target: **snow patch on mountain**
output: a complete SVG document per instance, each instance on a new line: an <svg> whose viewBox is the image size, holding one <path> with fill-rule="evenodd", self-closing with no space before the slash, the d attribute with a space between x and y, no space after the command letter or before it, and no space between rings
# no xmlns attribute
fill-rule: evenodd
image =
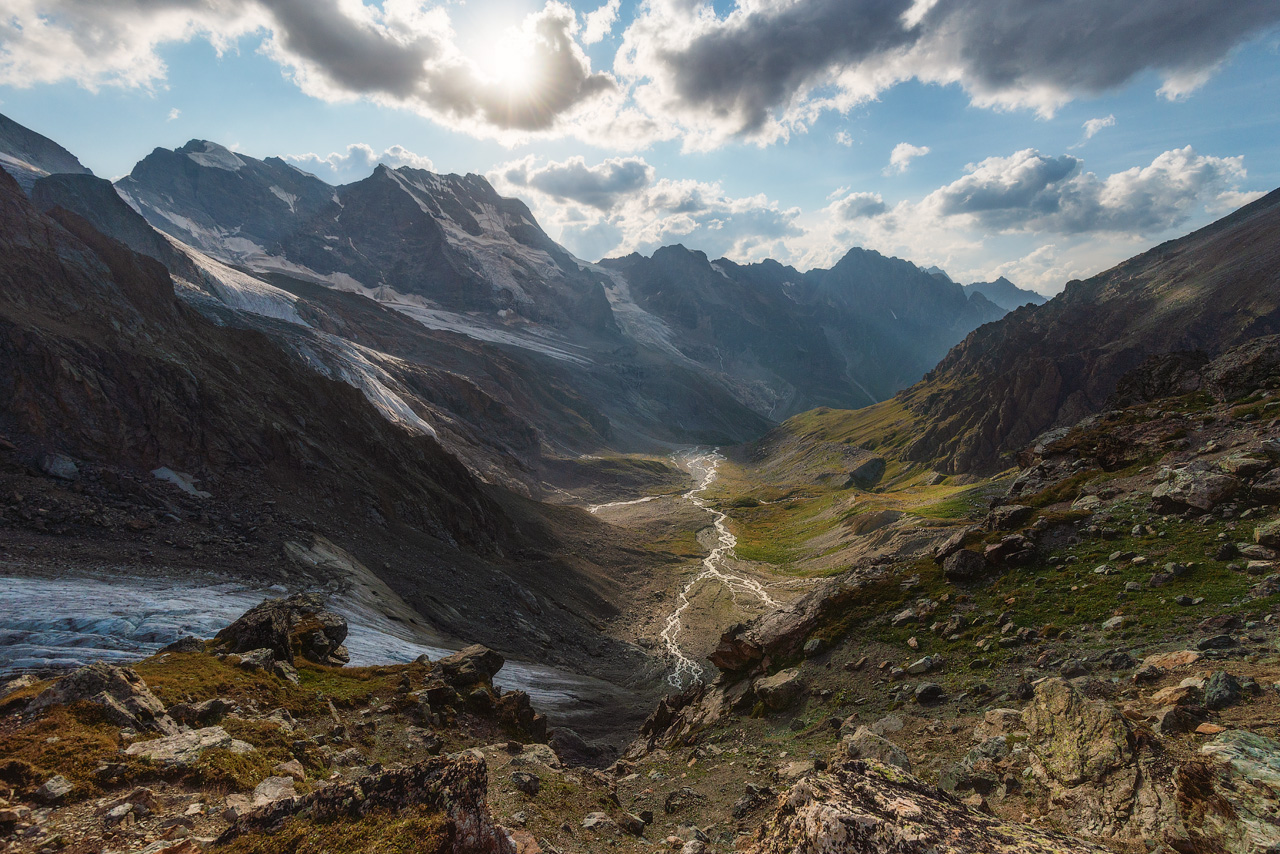
<svg viewBox="0 0 1280 854"><path fill-rule="evenodd" d="M231 151L216 143L204 141L204 151L190 151L185 153L192 160L202 166L236 172L243 168L245 163Z"/></svg>
<svg viewBox="0 0 1280 854"><path fill-rule="evenodd" d="M282 201L288 206L291 213L296 213L296 209L295 205L297 201L298 197L294 194L289 193L277 186L271 185L269 191Z"/></svg>
<svg viewBox="0 0 1280 854"><path fill-rule="evenodd" d="M186 253L203 275L205 281L192 283L210 292L231 308L257 315L276 319L302 326L307 325L296 310L297 298L291 294L232 268L170 237L170 241L181 251Z"/></svg>
<svg viewBox="0 0 1280 854"><path fill-rule="evenodd" d="M295 350L312 369L360 389L366 398L390 420L409 429L439 439L435 429L413 410L388 384L393 382L389 374L373 360L391 357L328 333L319 332L316 337L324 344L324 348L313 348L301 342L295 344Z"/></svg>

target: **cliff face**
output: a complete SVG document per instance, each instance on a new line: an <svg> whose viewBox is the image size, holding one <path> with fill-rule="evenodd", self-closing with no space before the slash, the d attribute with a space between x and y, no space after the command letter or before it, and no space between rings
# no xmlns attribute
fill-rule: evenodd
<svg viewBox="0 0 1280 854"><path fill-rule="evenodd" d="M1106 408L1122 378L1154 355L1199 351L1211 357L1245 341L1280 331L1280 190L1195 233L1159 246L1087 281L1070 283L1064 292L1043 306L1024 306L1000 321L975 330L917 385L900 393L899 400L927 424L907 454L912 460L933 463L947 472L988 472L1009 465L1012 454L1049 428L1071 423Z"/></svg>

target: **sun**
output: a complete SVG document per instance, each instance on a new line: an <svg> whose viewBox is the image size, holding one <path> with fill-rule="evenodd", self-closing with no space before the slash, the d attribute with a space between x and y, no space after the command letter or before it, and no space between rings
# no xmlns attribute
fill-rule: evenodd
<svg viewBox="0 0 1280 854"><path fill-rule="evenodd" d="M496 87L509 95L525 94L534 88L537 76L534 58L533 44L529 34L522 29L510 28L495 38L477 60L479 72Z"/></svg>

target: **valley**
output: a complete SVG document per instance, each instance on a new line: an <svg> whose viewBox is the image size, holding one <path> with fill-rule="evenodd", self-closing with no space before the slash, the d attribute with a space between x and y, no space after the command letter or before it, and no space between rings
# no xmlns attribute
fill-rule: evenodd
<svg viewBox="0 0 1280 854"><path fill-rule="evenodd" d="M554 243L522 201L502 197L485 178L379 164L367 178L334 187L275 156L259 160L205 139L154 151L114 184L92 176L61 146L5 119L0 194L0 850L19 852L474 852L573 854L665 848L685 854L804 852L1267 852L1280 845L1280 688L1280 190L1043 300L1003 278L963 286L940 271L854 247L827 269L731 261L678 244L586 263Z"/></svg>

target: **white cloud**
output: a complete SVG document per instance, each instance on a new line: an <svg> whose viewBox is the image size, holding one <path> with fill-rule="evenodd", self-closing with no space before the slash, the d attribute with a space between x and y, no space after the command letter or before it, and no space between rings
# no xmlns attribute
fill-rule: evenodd
<svg viewBox="0 0 1280 854"><path fill-rule="evenodd" d="M220 52L236 47L243 38L257 38L261 47L306 94L328 101L367 99L383 105L412 110L450 127L511 142L536 134L557 133L588 118L601 122L591 111L617 91L613 77L594 70L577 40L577 15L565 2L550 0L509 33L523 62L513 75L526 86L490 77L476 60L460 53L446 10L415 0L389 0L377 5L361 0L130 0L11 0L0 20L0 84L20 87L71 80L90 90L111 86L155 89L162 86L168 71L161 54L166 46L199 38L211 42Z"/></svg>
<svg viewBox="0 0 1280 854"><path fill-rule="evenodd" d="M653 183L654 169L640 157L608 159L594 166L588 166L582 156L574 156L563 162L550 162L543 166L536 166L536 158L529 156L521 160L506 164L499 168L503 182L511 186L535 189L560 202L578 202L603 211L611 210L625 197L642 191Z"/></svg>
<svg viewBox="0 0 1280 854"><path fill-rule="evenodd" d="M683 243L715 257L723 256L744 262L788 254L786 241L803 234L796 222L799 208L785 208L764 196L731 197L717 183L657 178L652 167L641 158L609 159L591 167L580 157L540 165L534 156L496 166L487 176L501 192L525 198L548 233L580 257L593 260L637 251L647 254L664 245Z"/></svg>
<svg viewBox="0 0 1280 854"><path fill-rule="evenodd" d="M345 152L333 152L326 156L313 153L284 155L286 160L315 167L327 167L335 172L356 171L368 171L379 163L384 163L393 168L403 166L435 172L434 166L429 158L417 154L397 144L389 147L379 153L366 143L354 143L347 146Z"/></svg>
<svg viewBox="0 0 1280 854"><path fill-rule="evenodd" d="M853 137L846 131L840 130L835 137L835 141L839 144L846 147L851 147L853 144Z"/></svg>
<svg viewBox="0 0 1280 854"><path fill-rule="evenodd" d="M1085 133L1085 139L1091 139L1103 129L1115 126L1116 120L1114 115L1109 115L1104 118L1096 118L1088 120L1082 125Z"/></svg>
<svg viewBox="0 0 1280 854"><path fill-rule="evenodd" d="M608 0L603 5L585 15L581 42L586 45L596 44L609 35L618 19L620 10L620 0Z"/></svg>
<svg viewBox="0 0 1280 854"><path fill-rule="evenodd" d="M1213 203L1246 176L1242 158L1199 155L1189 146L1159 154L1148 167L1135 167L1103 178L1082 169L1082 161L1069 155L1048 157L1031 148L1006 157L993 157L969 166L967 175L935 191L923 200L920 207L938 216L964 218L975 228L1011 231L1063 233L1110 232L1137 235L1157 234L1184 223L1193 212Z"/></svg>
<svg viewBox="0 0 1280 854"><path fill-rule="evenodd" d="M916 146L905 142L901 142L895 146L891 154L889 164L883 172L887 175L902 174L907 170L912 160L930 153L931 149L927 146Z"/></svg>
<svg viewBox="0 0 1280 854"><path fill-rule="evenodd" d="M167 115L167 121L173 121L179 118L181 114L181 110L175 107L171 108Z"/></svg>
<svg viewBox="0 0 1280 854"><path fill-rule="evenodd" d="M845 194L829 206L829 210L843 220L848 221L879 216L888 212L888 208L880 194L868 192L856 192Z"/></svg>

